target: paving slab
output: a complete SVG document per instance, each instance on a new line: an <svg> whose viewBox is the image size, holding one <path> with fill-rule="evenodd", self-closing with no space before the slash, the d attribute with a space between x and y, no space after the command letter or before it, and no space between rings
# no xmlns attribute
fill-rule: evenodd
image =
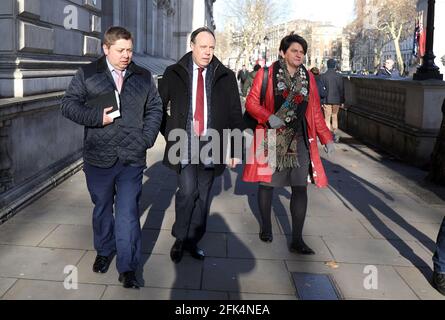
<svg viewBox="0 0 445 320"><path fill-rule="evenodd" d="M141 288L138 290L130 290L126 289L121 286L108 286L102 298L105 300L219 300L228 300L228 294L224 292L220 292L199 290L167 289L161 288Z"/></svg>
<svg viewBox="0 0 445 320"><path fill-rule="evenodd" d="M440 226L440 224L432 223L419 223L404 221L385 221L384 223L374 220L362 221L362 223L366 228L372 234L373 238L391 240L397 240L416 241L433 251L435 250L435 244Z"/></svg>
<svg viewBox="0 0 445 320"><path fill-rule="evenodd" d="M422 269L411 267L395 267L395 269L408 285L416 294L420 299L425 300L445 300L445 296L441 294L435 289L431 286L432 270L430 269Z"/></svg>
<svg viewBox="0 0 445 320"><path fill-rule="evenodd" d="M283 261L243 259L232 259L210 258L205 260L203 279L203 290L227 291L249 293L278 294L292 295L296 293L290 276Z"/></svg>
<svg viewBox="0 0 445 320"><path fill-rule="evenodd" d="M94 250L93 245L93 232L92 227L88 226L78 225L60 225L38 246L42 247L55 248L73 249L90 250Z"/></svg>
<svg viewBox="0 0 445 320"><path fill-rule="evenodd" d="M28 223L14 223L10 221L0 226L0 244L24 245L25 246L36 246L43 240L53 231L59 226L56 224L50 224Z"/></svg>
<svg viewBox="0 0 445 320"><path fill-rule="evenodd" d="M260 240L257 235L233 234L228 234L228 255L230 258L257 259L283 260L322 261L328 261L333 259L333 258L323 241L320 237L313 237L311 236L305 237L305 242L317 253L314 255L301 255L290 252L289 247L290 240L284 236L280 235L274 235L273 243L266 243Z"/></svg>
<svg viewBox="0 0 445 320"><path fill-rule="evenodd" d="M290 272L299 272L325 274L330 274L334 280L336 286L341 295L345 299L400 299L417 300L418 298L415 294L391 266L376 266L377 269L376 286L369 286L370 282L366 278L370 274L364 272L367 265L361 264L348 264L338 263L338 268L334 269L327 266L326 264L317 262L305 262L287 261L286 263Z"/></svg>
<svg viewBox="0 0 445 320"><path fill-rule="evenodd" d="M375 264L382 265L405 266L419 266L424 267L432 266L431 255L421 246L417 243L412 241L402 241L394 240L390 241L375 239L363 239L357 238L353 240L337 237L323 237L324 241L333 255L335 260L339 262Z"/></svg>
<svg viewBox="0 0 445 320"><path fill-rule="evenodd" d="M62 224L83 225L92 226L92 209L84 207L78 207L66 206L61 202L54 205L41 207L35 204L32 208L28 207L18 213L14 216L12 221L15 223L21 223L25 222L47 224Z"/></svg>
<svg viewBox="0 0 445 320"><path fill-rule="evenodd" d="M33 279L40 280L53 280L60 281L65 278L64 269L67 265L76 265L85 252L81 250L52 249L31 247L4 245L0 245L0 277Z"/></svg>
<svg viewBox="0 0 445 320"><path fill-rule="evenodd" d="M169 255L171 249L176 239L172 236L170 231L158 230L144 230L142 233L142 252L147 253L162 254ZM211 257L227 257L226 239L226 235L222 233L214 233L208 232L198 244L199 247L205 251L206 256ZM190 255L186 251L184 255Z"/></svg>
<svg viewBox="0 0 445 320"><path fill-rule="evenodd" d="M10 289L17 280L18 279L6 278L0 278L0 298Z"/></svg>
<svg viewBox="0 0 445 320"><path fill-rule="evenodd" d="M218 212L211 212L208 219L207 228L207 232L234 233L247 233L258 234L260 229L259 222L255 216L251 214L222 214ZM280 230L275 219L272 219L272 233L280 233Z"/></svg>
<svg viewBox="0 0 445 320"><path fill-rule="evenodd" d="M360 223L358 219L352 219L349 217L339 216L341 217L324 217L308 216L305 221L303 231L303 235L318 236L333 236L341 234L346 238L360 238L369 239L373 237L368 230ZM283 233L288 235L292 234L291 225L291 218L286 216L278 216L279 224Z"/></svg>
<svg viewBox="0 0 445 320"><path fill-rule="evenodd" d="M145 287L171 288L190 289L199 289L201 285L202 262L194 259L189 256L184 256L180 264L174 264L170 259L169 255L161 255L153 254L149 255L143 254L141 264L143 266L142 271L137 271L139 279ZM91 251L86 254L79 263L78 268L79 282L96 284L119 285L118 277L119 275L116 269L115 258L111 264L107 274L97 274L92 271L92 266L97 253Z"/></svg>
<svg viewBox="0 0 445 320"><path fill-rule="evenodd" d="M246 205L246 200L242 197L237 196L232 193L225 192L211 199L211 203L210 210L213 212L241 213L251 209Z"/></svg>
<svg viewBox="0 0 445 320"><path fill-rule="evenodd" d="M32 280L19 279L14 285L5 295L2 299L7 300L96 300L100 299L105 290L106 286L102 285L78 284L78 288L69 290L65 289L63 282Z"/></svg>

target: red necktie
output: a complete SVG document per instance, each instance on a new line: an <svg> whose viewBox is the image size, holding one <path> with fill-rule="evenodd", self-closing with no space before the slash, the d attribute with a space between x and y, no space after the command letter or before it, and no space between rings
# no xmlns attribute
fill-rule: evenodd
<svg viewBox="0 0 445 320"><path fill-rule="evenodd" d="M199 68L198 71L198 79L196 97L196 107L194 117L194 129L197 136L201 136L203 134L204 128L204 85L203 74L204 68Z"/></svg>

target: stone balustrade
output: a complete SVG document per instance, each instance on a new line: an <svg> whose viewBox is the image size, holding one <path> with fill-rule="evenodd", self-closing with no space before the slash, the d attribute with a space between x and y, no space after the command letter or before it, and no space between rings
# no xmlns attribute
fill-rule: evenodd
<svg viewBox="0 0 445 320"><path fill-rule="evenodd" d="M345 108L341 111L339 116L340 128L350 134L385 150L389 153L403 160L418 166L427 166L430 162L430 158L441 123L442 117L441 107L445 96L445 82L439 81L415 81L407 79L388 79L371 76L351 76L344 77L345 89Z"/></svg>

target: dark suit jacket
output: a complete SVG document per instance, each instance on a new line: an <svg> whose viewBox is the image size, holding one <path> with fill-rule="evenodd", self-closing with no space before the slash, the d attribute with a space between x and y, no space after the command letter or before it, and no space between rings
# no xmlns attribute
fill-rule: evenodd
<svg viewBox="0 0 445 320"><path fill-rule="evenodd" d="M324 103L329 104L339 105L344 103L344 87L343 80L342 76L333 69L329 69L319 77L327 89L327 96Z"/></svg>
<svg viewBox="0 0 445 320"><path fill-rule="evenodd" d="M163 163L172 169L178 172L180 171L180 164L174 163L170 163L168 156L169 150L177 141L168 141L169 132L174 129L181 129L186 130L190 107L191 95L190 89L191 87L188 67L191 57L191 52L187 54L177 63L168 67L159 83L159 91L163 102L164 114L161 132L166 139L166 146ZM245 126L242 116L241 104L235 74L231 70L227 68L214 56L211 63L214 71L213 80L210 87L211 93L211 100L209 105L211 118L210 120L211 128L217 130L221 139L220 159L214 159L216 174L221 175L225 168L224 161L226 157L224 145L223 132L224 129L237 129L244 130Z"/></svg>

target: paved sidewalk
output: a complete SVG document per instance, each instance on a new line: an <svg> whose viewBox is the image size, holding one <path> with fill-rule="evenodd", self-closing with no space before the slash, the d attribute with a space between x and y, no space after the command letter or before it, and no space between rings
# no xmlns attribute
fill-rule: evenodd
<svg viewBox="0 0 445 320"><path fill-rule="evenodd" d="M170 234L174 216L174 196L176 185L176 175L161 164L164 142L159 138L154 149L149 151L148 169L145 173L141 204L143 233L143 288L136 290L123 289L117 280L118 276L114 262L106 275L92 273L91 267L96 254L92 247L91 204L85 183L84 174L80 172L26 208L0 227L0 299L267 299L298 299L304 296L294 280L302 276L327 274L341 299L444 299L428 283L433 269L431 259L438 229L445 212L445 188L430 187L421 180L426 173L380 154L344 135L333 158L324 160L331 186L323 191L310 186L308 214L304 230L305 240L317 253L313 256L303 256L290 253L287 248L290 232L289 200L291 192L286 188L274 193L273 214L274 241L270 244L262 243L258 237L259 229L256 200L256 185L243 183L241 179L241 167L234 171L227 170L224 175L215 181L207 234L200 244L208 256L202 263L186 256L178 266L170 261L169 252L174 240ZM65 290L63 283L65 278L64 267L71 264L78 268L78 290ZM370 265L376 267L375 288L366 289L365 284L369 283L365 268ZM303 283L309 290L311 283Z"/></svg>

